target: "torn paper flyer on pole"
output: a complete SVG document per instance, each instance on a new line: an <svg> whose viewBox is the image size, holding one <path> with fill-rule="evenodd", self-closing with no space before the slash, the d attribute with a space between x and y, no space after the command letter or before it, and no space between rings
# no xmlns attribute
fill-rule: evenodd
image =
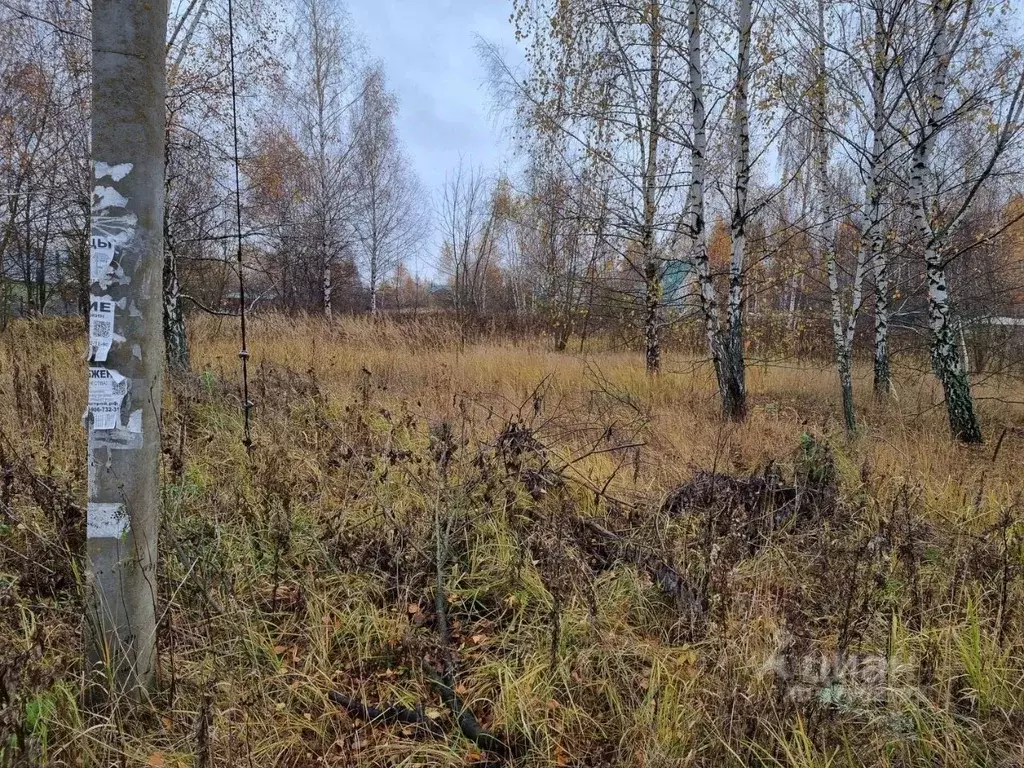
<svg viewBox="0 0 1024 768"><path fill-rule="evenodd" d="M89 348L90 359L96 362L105 362L114 340L115 303L110 296L92 296L90 303L89 328Z"/></svg>
<svg viewBox="0 0 1024 768"><path fill-rule="evenodd" d="M92 425L94 430L114 430L120 425L120 419L121 405L128 390L128 383L125 377L116 371L100 367L90 367L88 411L92 416Z"/></svg>

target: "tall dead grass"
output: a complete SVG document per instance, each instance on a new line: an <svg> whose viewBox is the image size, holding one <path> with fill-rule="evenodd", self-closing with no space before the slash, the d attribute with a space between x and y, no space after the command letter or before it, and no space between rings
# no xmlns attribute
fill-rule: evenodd
<svg viewBox="0 0 1024 768"><path fill-rule="evenodd" d="M1024 663L1019 603L1024 597L1024 534L1020 500L1024 463L1024 383L992 379L978 386L988 445L968 449L949 440L935 382L906 367L897 378L896 399L874 402L867 369L858 367L855 383L863 430L850 440L842 432L835 375L824 367L794 362L750 366L751 417L741 426L719 420L710 372L700 360L668 355L663 376L648 378L638 355L622 350L557 355L543 340L465 342L455 325L256 316L250 326L251 377L256 449L242 448L236 329L228 321L202 318L193 324L193 376L169 387L164 414L165 504L161 546L161 693L142 706L122 702L100 717L79 707L80 509L84 493L84 365L79 327L60 321L12 325L0 340L0 730L0 765L483 765L488 756L460 735L426 674L446 652L457 660L459 694L486 727L515 732L530 745L524 764L543 766L893 765L994 765L1023 759ZM837 498L748 542L749 526L702 507L671 515L660 506L666 494L704 470L737 477L762 476L769 465L787 488L824 471L835 485ZM331 689L374 703L419 707L450 732L440 740L411 727L370 725L329 703ZM452 647L438 644L434 554L439 529L451 532L443 583ZM685 593L668 596L649 565L656 560L677 575ZM583 520L630 543L616 549L587 533ZM865 687L857 659L884 668Z"/></svg>
<svg viewBox="0 0 1024 768"><path fill-rule="evenodd" d="M575 407L606 385L649 411L652 422L650 462L662 469L655 477L668 485L687 476L697 467L717 466L724 471L747 471L791 450L795 435L808 431L842 440L839 393L835 372L820 364L789 361L753 363L747 371L752 413L745 425L723 424L718 416L712 371L706 361L672 354L666 356L663 375L650 379L634 351L558 354L540 339L517 342L499 339L463 346L457 326L436 321L399 323L350 317L329 325L320 317L292 318L265 314L252 321L253 366L273 366L314 377L328 391L341 396L358 388L367 370L391 396L421 403L434 419L454 416L460 394L494 409L524 402L542 381L548 400ZM990 444L978 449L963 448L948 439L939 383L921 371L918 360L897 368L894 398L880 403L872 397L869 365L857 365L854 380L863 434L855 441L857 456L883 474L922 480L936 500L957 507L985 476L984 494L1017 486L1024 471L1024 382L1006 377L985 377L975 388ZM237 331L229 321L204 319L195 326L195 369L212 371L222 381L237 379ZM1000 451L991 461L1001 436Z"/></svg>

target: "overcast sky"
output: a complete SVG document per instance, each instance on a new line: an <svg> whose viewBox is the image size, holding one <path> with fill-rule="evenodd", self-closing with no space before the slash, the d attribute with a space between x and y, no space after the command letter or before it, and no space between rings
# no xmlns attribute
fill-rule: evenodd
<svg viewBox="0 0 1024 768"><path fill-rule="evenodd" d="M508 145L493 113L484 67L474 48L478 36L502 46L517 61L513 29L509 21L511 0L345 0L357 30L366 41L370 56L383 61L390 86L400 99L399 132L423 186L433 196L442 185L447 171L459 163L459 157L490 170L497 170L508 158ZM425 254L419 265L409 265L429 274L435 254Z"/></svg>

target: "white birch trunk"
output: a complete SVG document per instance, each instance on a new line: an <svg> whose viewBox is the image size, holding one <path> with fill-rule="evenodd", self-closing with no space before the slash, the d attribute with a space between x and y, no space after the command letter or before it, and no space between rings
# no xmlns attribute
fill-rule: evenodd
<svg viewBox="0 0 1024 768"><path fill-rule="evenodd" d="M688 0L688 76L692 102L691 184L688 196L690 206L689 215L689 226L691 239L691 257L696 275L696 280L709 348L725 408L725 393L722 386L723 378L724 352L721 342L721 333L717 297L710 271L704 218L705 214L704 184L705 180L705 162L707 147L707 122L704 96L700 8L701 0Z"/></svg>
<svg viewBox="0 0 1024 768"><path fill-rule="evenodd" d="M189 353L180 286L176 264L176 255L171 241L165 240L163 276L164 285L163 296L164 303L163 320L163 327L168 367L174 372L187 371L189 367Z"/></svg>
<svg viewBox="0 0 1024 768"><path fill-rule="evenodd" d="M884 246L884 236L881 230L879 213L875 210L872 214L871 231L870 235L875 286L874 378L874 392L877 397L887 397L893 393L889 347L889 303L888 258Z"/></svg>
<svg viewBox="0 0 1024 768"><path fill-rule="evenodd" d="M657 204L659 122L660 58L661 36L659 4L656 0L650 4L650 77L648 98L646 164L644 175L644 218L642 240L645 264L645 319L644 323L646 371L650 374L659 373L661 366L660 323L660 313L663 297L660 260L656 253L655 233Z"/></svg>
<svg viewBox="0 0 1024 768"><path fill-rule="evenodd" d="M375 250L371 251L369 269L370 273L369 278L369 286L370 296L369 311L372 319L376 317L378 308L378 284L379 280L378 267L379 262L377 254Z"/></svg>
<svg viewBox="0 0 1024 768"><path fill-rule="evenodd" d="M327 254L325 254L323 273L323 281L322 285L324 314L327 320L331 320L333 316L332 309L332 297L333 293L332 276L332 265L331 260Z"/></svg>
<svg viewBox="0 0 1024 768"><path fill-rule="evenodd" d="M829 149L826 133L828 87L826 61L825 0L818 0L814 63L815 80L811 103L814 176L816 227L818 235L818 250L825 264L830 295L830 316L836 365L841 391L843 417L846 430L850 434L857 428L853 399L852 372L852 338L855 328L865 261L864 248L859 251L854 288L855 297L848 322L844 315L841 287L839 279L836 229L831 201L832 190L829 181Z"/></svg>
<svg viewBox="0 0 1024 768"><path fill-rule="evenodd" d="M872 141L870 167L866 197L868 209L867 214L867 232L862 234L870 248L870 263L874 271L875 291L874 378L874 395L879 398L891 395L892 389L888 337L888 267L882 227L881 188L881 175L884 165L885 146L882 138L887 123L884 69L888 64L888 43L881 15L876 17L874 33L874 55L872 73Z"/></svg>
<svg viewBox="0 0 1024 768"><path fill-rule="evenodd" d="M731 228L732 247L728 304L728 334L724 372L725 411L730 418L741 421L745 416L746 406L745 369L743 342L743 296L746 249L746 227L748 212L748 195L750 176L749 93L749 72L752 17L752 0L738 0L738 30L737 75L734 99L733 138L735 162L734 195Z"/></svg>
<svg viewBox="0 0 1024 768"><path fill-rule="evenodd" d="M786 325L789 330L795 330L796 326L796 317L797 295L799 280L799 274L795 269L790 279L789 296L787 310L787 321Z"/></svg>
<svg viewBox="0 0 1024 768"><path fill-rule="evenodd" d="M829 253L827 262L828 280L831 298L831 317L837 367L842 393L844 422L848 432L853 432L856 428L856 419L853 401L852 368L852 353L857 321L863 302L863 284L870 258L870 244L865 241L859 250L853 285L849 315L844 317L841 288L838 277L837 260L834 247Z"/></svg>
<svg viewBox="0 0 1024 768"><path fill-rule="evenodd" d="M948 72L952 56L949 39L950 4L946 2L933 5L934 23L932 53L934 61L925 109L926 119L913 149L910 184L914 206L913 210L914 224L923 243L928 291L929 323L932 336L931 354L933 370L943 387L951 432L957 439L967 443L981 443L982 439L980 424L975 413L970 384L955 343L955 331L945 270L941 252L945 234L934 231L927 209L928 195L925 176L930 172L931 155L945 115L945 105L948 87Z"/></svg>
<svg viewBox="0 0 1024 768"><path fill-rule="evenodd" d="M174 239L170 219L170 206L165 202L171 200L170 163L171 159L170 120L165 128L164 177L165 203L163 216L164 255L163 274L163 330L168 368L176 373L189 370L190 360L177 264Z"/></svg>

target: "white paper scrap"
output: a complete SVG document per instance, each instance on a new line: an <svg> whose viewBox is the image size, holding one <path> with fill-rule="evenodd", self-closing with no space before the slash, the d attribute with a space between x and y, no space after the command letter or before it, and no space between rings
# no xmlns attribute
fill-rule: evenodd
<svg viewBox="0 0 1024 768"><path fill-rule="evenodd" d="M91 241L90 278L92 282L101 282L106 276L115 256L115 242L108 237L98 236L92 236Z"/></svg>
<svg viewBox="0 0 1024 768"><path fill-rule="evenodd" d="M124 509L123 505L119 503L109 503L89 502L87 509L87 537L91 539L96 538L121 538L127 531L130 525L130 520Z"/></svg>
<svg viewBox="0 0 1024 768"><path fill-rule="evenodd" d="M143 414L141 409L139 409L134 411L130 414L127 426L128 431L132 433L141 434L143 430L142 419Z"/></svg>
<svg viewBox="0 0 1024 768"><path fill-rule="evenodd" d="M121 180L130 173L133 168L133 163L124 163L113 165L103 162L97 161L95 165L95 178L98 180L108 176L116 182Z"/></svg>

